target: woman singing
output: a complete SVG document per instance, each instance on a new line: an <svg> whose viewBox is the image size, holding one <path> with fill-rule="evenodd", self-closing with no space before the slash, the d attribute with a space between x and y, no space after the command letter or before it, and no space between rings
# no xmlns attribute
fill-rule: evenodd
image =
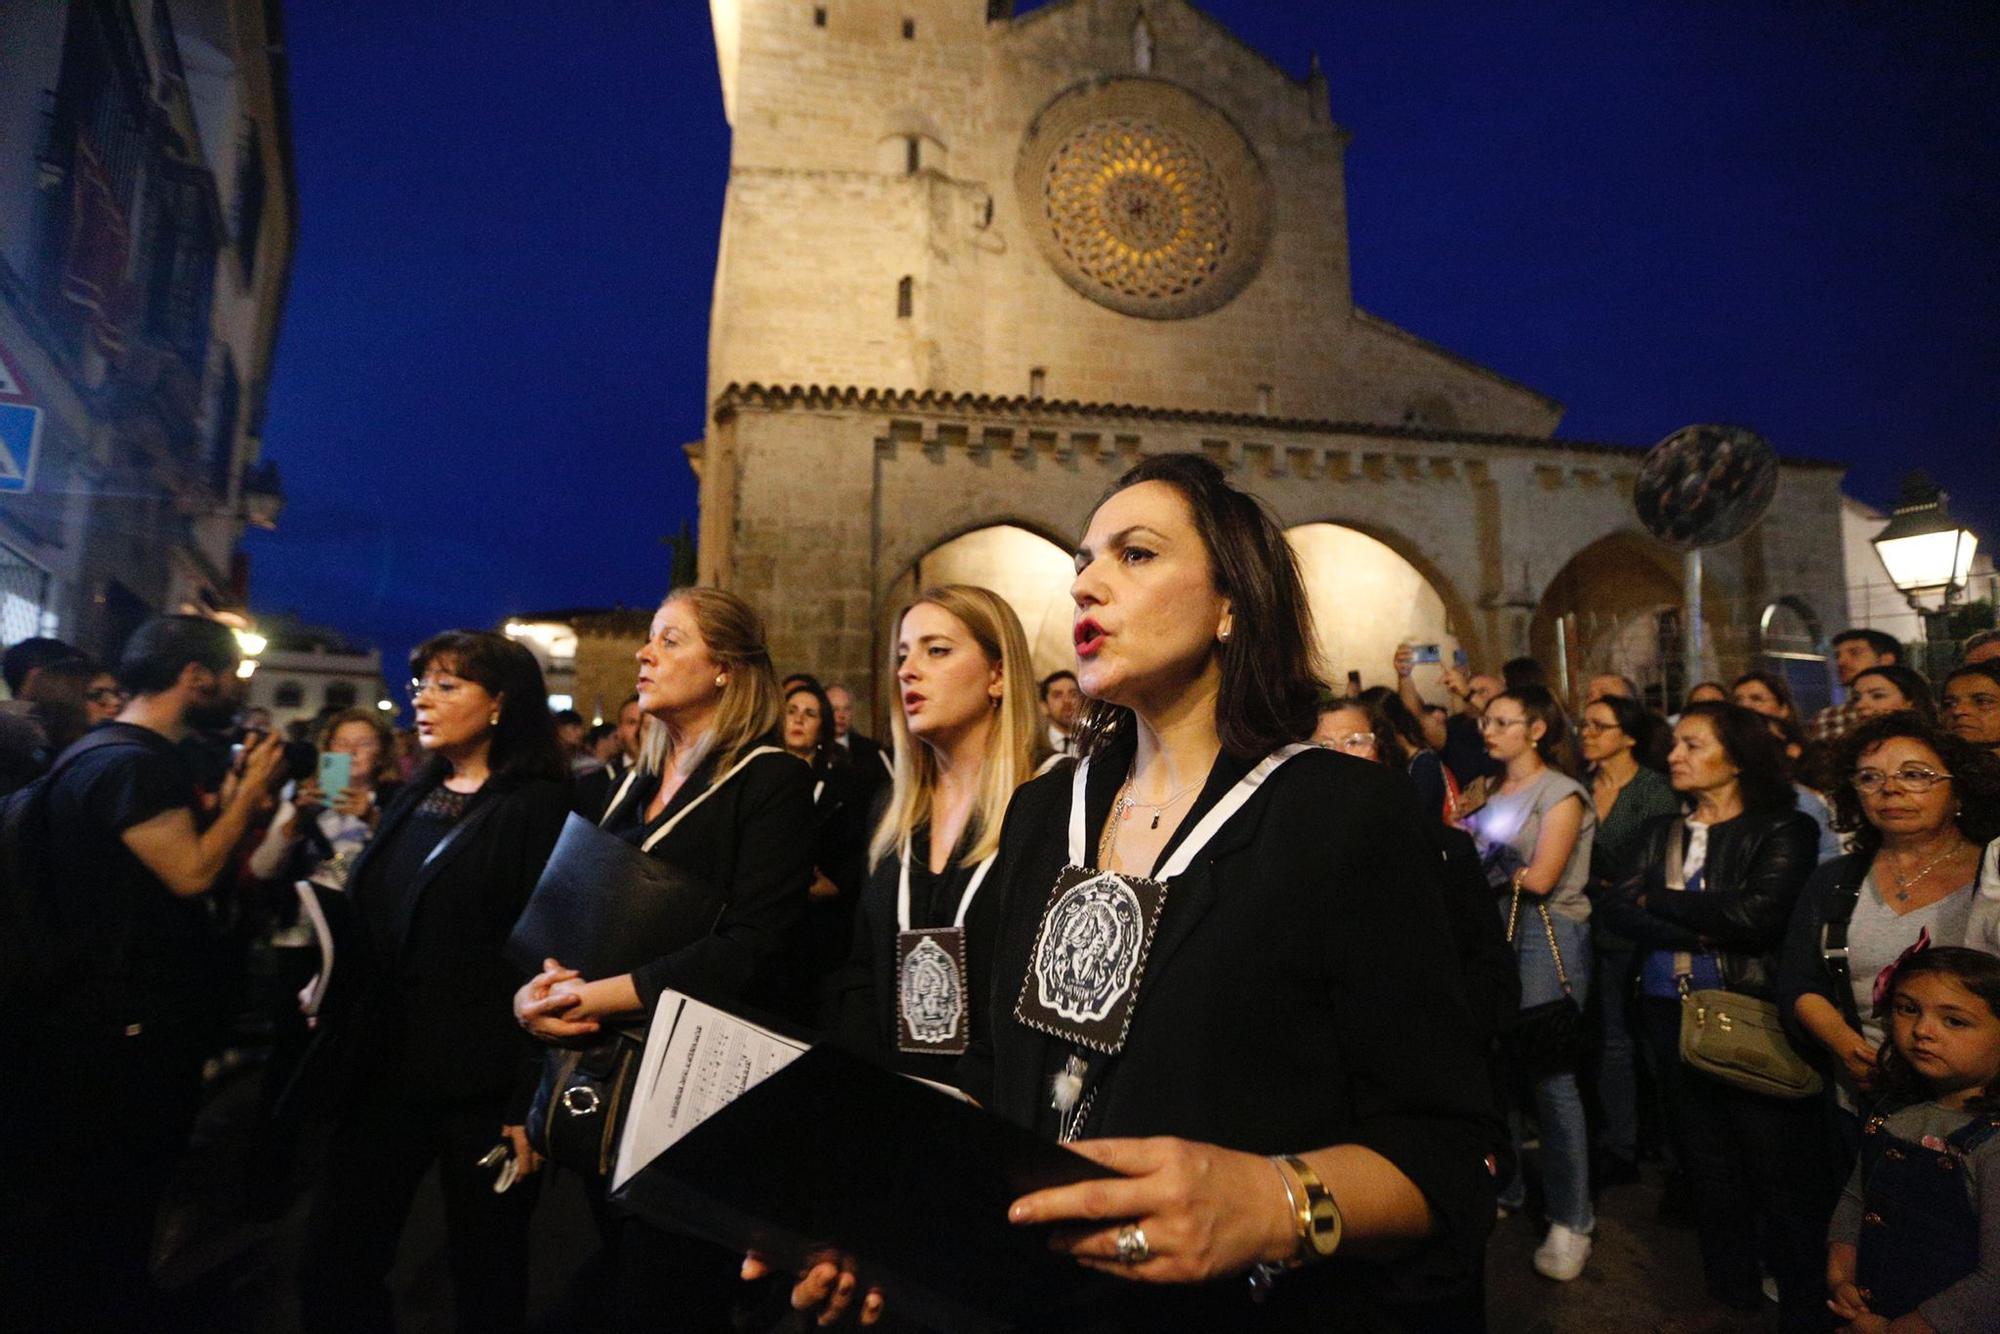
<svg viewBox="0 0 2000 1334"><path fill-rule="evenodd" d="M925 590L900 616L893 658L899 707L892 711L895 762L893 790L870 849L873 869L862 896L854 949L836 985L834 1023L848 1042L906 1070L951 1083L968 1038L966 1018L990 989L992 932L999 897L982 895L999 843L1002 818L1017 785L1033 775L1045 733L1036 706L1036 684L1025 635L1014 612L1001 597L984 588L954 585Z"/></svg>
<svg viewBox="0 0 2000 1334"><path fill-rule="evenodd" d="M1379 1329L1399 1326L1397 1274L1423 1268L1444 1298L1449 1283L1423 1263L1443 1254L1470 1276L1493 1216L1490 1156L1500 1135L1462 993L1435 848L1408 779L1388 768L1302 744L1313 729L1319 690L1310 620L1294 559L1274 521L1204 457L1168 454L1134 467L1096 510L1076 554L1074 629L1082 688L1091 701L1078 763L1025 784L1010 807L990 885L1000 905L993 989L979 1012L966 1084L991 1109L1117 1171L1124 1178L1034 1192L1012 1203L1016 1225L1056 1225L1051 1243L1083 1264L1131 1282L1130 1301L1110 1327L1155 1330ZM805 1305L853 1303L853 1280L822 1264L805 1274L794 1297Z"/></svg>
<svg viewBox="0 0 2000 1334"><path fill-rule="evenodd" d="M725 1006L779 1007L798 993L799 939L813 871L815 821L811 768L779 747L780 697L760 618L740 597L700 586L671 593L654 617L648 641L638 650L637 694L648 718L641 756L631 781L615 791L602 825L713 888L727 901L713 932L625 975L585 980L555 960L514 995L514 1015L533 1035L548 1042L587 1037L609 1022L643 1023L667 987ZM709 1244L661 1232L635 1218L599 1211L612 1263L611 1326L621 1329L727 1329L738 1258Z"/></svg>

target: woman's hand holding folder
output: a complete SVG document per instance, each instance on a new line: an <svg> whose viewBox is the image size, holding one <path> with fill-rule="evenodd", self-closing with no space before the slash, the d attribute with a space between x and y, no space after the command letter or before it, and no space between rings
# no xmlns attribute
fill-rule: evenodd
<svg viewBox="0 0 2000 1334"><path fill-rule="evenodd" d="M791 1305L796 1310L815 1314L816 1323L824 1328L836 1325L853 1313L860 1326L874 1326L880 1319L885 1305L881 1289L869 1286L857 1307L853 1299L862 1286L852 1257L841 1255L820 1260L799 1275L791 1293ZM745 1257L740 1274L744 1281L757 1281L771 1273L762 1257L753 1254Z"/></svg>

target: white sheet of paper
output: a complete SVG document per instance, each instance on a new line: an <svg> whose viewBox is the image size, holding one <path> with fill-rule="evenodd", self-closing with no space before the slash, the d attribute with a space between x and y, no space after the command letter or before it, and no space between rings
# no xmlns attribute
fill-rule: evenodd
<svg viewBox="0 0 2000 1334"><path fill-rule="evenodd" d="M614 1190L715 1112L807 1051L807 1044L783 1036L669 989L663 992L649 1032L611 1178Z"/></svg>

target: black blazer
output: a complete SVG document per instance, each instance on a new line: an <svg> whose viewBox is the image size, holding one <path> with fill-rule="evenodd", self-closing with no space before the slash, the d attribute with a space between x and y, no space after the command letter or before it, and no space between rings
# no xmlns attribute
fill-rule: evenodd
<svg viewBox="0 0 2000 1334"><path fill-rule="evenodd" d="M1703 892L1678 893L1665 889L1667 840L1675 835L1678 816L1659 816L1646 824L1633 855L1634 873L1595 906L1607 926L1645 950L1697 951L1713 947L1725 988L1767 999L1776 999L1777 955L1793 910L1817 862L1818 827L1809 815L1794 809L1750 811L1710 827L1703 873Z"/></svg>
<svg viewBox="0 0 2000 1334"><path fill-rule="evenodd" d="M359 991L327 1021L340 1031L345 1078L393 1078L410 1098L469 1098L503 1093L520 1083L522 1063L535 1050L512 1018L512 995L524 979L501 951L543 868L569 810L568 784L540 778L494 788L454 827L453 835L422 868L406 895L377 882L370 869L398 837L411 812L440 782L435 771L407 785L384 814L379 831L360 855L348 880L357 912L364 919L396 918L390 956L377 956L364 931L355 933L362 969ZM345 958L335 956L336 985ZM398 897L410 906L405 914L394 907Z"/></svg>
<svg viewBox="0 0 2000 1334"><path fill-rule="evenodd" d="M740 1004L790 1010L801 993L811 995L795 973L806 958L801 936L815 849L811 767L792 755L782 753L759 756L683 820L650 852L686 873L701 878L727 901L713 933L635 970L632 978L643 1005L650 1013L664 988L672 987L721 1005ZM659 784L657 775L640 775L609 817L606 828L636 844L695 800L718 776L712 755L684 782L656 819L641 819Z"/></svg>
<svg viewBox="0 0 2000 1334"><path fill-rule="evenodd" d="M1486 1160L1503 1138L1462 987L1460 958L1443 898L1439 844L1405 774L1329 751L1312 749L1279 768L1168 891L1123 1054L1091 1061L1096 1097L1085 1133L1093 1137L1174 1135L1265 1155L1356 1142L1383 1154L1423 1191L1436 1221L1434 1237L1403 1265L1473 1275L1492 1221L1493 1182ZM1049 1076L1069 1047L1013 1018L1041 914L1066 857L1071 766L1064 764L1015 793L989 886L1000 909L991 997L974 1015L975 1049L966 1060L966 1086L1007 1119L1046 1131ZM1282 1279L1269 1302L1251 1307L1242 1278L1133 1299L1149 1305L1143 1327L1159 1329L1388 1328L1390 1264L1338 1257ZM1085 802L1090 856L1130 762L1133 742L1123 738L1092 765ZM1175 840L1175 844L1251 766L1221 755Z"/></svg>

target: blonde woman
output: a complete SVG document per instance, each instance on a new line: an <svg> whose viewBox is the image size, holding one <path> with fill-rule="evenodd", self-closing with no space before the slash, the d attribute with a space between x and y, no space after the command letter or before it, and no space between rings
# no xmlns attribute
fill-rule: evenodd
<svg viewBox="0 0 2000 1334"><path fill-rule="evenodd" d="M803 916L813 880L814 819L811 766L784 752L777 729L782 706L761 620L741 598L710 587L671 592L652 620L648 641L637 651L637 691L645 719L638 764L612 794L602 825L707 884L727 901L713 933L624 975L586 979L554 959L514 995L514 1012L524 1029L548 1042L594 1035L604 1023L642 1022L667 986L719 1003L775 1008L794 992ZM613 1288L600 1328L660 1329L667 1310L688 1329L726 1328L739 1258L706 1243L667 1234L600 1207L599 1222L612 1264Z"/></svg>
<svg viewBox="0 0 2000 1334"><path fill-rule="evenodd" d="M991 932L998 901L982 892L999 839L1003 815L1016 787L1033 775L1047 744L1026 637L1006 601L985 588L950 584L925 590L898 617L891 660L897 691L892 715L893 788L869 849L870 875L860 898L852 955L834 979L831 1020L848 1042L906 1070L948 1083L967 1039L971 1011L990 991Z"/></svg>

